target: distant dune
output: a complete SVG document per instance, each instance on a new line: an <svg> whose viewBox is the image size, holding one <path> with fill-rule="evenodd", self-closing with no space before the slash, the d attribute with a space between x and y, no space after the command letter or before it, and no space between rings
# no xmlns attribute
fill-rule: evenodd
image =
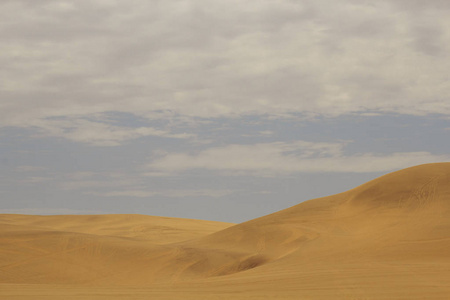
<svg viewBox="0 0 450 300"><path fill-rule="evenodd" d="M0 215L0 299L362 299L450 299L450 162L417 166L388 174L344 193L303 202L293 207L237 225L218 222L134 215L53 216Z"/></svg>

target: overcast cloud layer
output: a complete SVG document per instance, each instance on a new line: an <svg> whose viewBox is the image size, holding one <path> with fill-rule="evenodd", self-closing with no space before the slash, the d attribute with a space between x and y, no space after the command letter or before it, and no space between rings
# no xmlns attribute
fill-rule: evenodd
<svg viewBox="0 0 450 300"><path fill-rule="evenodd" d="M0 211L46 212L65 211L134 212L239 221L291 205L307 199L341 191L387 172L417 164L450 160L450 2L444 0L316 1L245 1L229 0L129 1L99 0L93 1L5 0L0 2L0 193L3 200ZM243 211L237 216L225 216L238 202Z"/></svg>

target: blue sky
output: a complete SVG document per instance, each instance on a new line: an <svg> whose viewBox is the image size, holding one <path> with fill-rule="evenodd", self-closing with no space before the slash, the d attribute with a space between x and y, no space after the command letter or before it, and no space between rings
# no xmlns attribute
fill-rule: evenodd
<svg viewBox="0 0 450 300"><path fill-rule="evenodd" d="M390 0L375 2L346 0L332 1L206 1L200 0L184 1L38 1L2 1L0 8L0 213L58 214L63 213L134 213L239 222L279 210L306 200L344 191L383 174L417 164L450 160L450 54L450 4L446 1L416 1Z"/></svg>

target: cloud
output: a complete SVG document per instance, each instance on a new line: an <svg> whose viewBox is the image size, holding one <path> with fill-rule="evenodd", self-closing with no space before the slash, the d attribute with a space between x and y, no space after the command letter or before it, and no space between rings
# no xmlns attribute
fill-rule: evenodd
<svg viewBox="0 0 450 300"><path fill-rule="evenodd" d="M58 129L58 122L48 122L49 117L62 117L70 119L109 112L123 112L149 119L179 116L209 118L251 115L280 116L291 113L310 113L333 117L351 113L379 113L390 112L416 115L439 114L450 115L450 85L448 80L450 35L449 5L441 1L380 1L375 4L345 0L333 2L323 0L311 1L217 1L194 0L178 2L134 0L130 2L81 0L75 2L23 1L3 1L0 5L0 68L4 71L0 76L0 126L38 127L50 134L93 145L116 145L130 139L150 135L177 137L164 128L132 128L122 125L116 127L85 120L72 121L73 130Z"/></svg>
<svg viewBox="0 0 450 300"><path fill-rule="evenodd" d="M401 11L412 11L416 13L428 13L431 11L443 11L450 10L450 4L448 1L440 0L429 1L413 0L386 0L384 1L398 7Z"/></svg>
<svg viewBox="0 0 450 300"><path fill-rule="evenodd" d="M63 208L20 208L18 209L0 209L0 214L15 214L38 215L77 215L82 214L80 215L93 214L103 214L107 213L107 212L83 210L79 210Z"/></svg>
<svg viewBox="0 0 450 300"><path fill-rule="evenodd" d="M160 191L138 190L122 190L118 191L96 192L90 193L98 196L109 197L127 197L148 198L157 196L164 197L176 198L189 197L211 197L215 198L225 196L233 193L236 191L230 190L201 189L197 190L168 190Z"/></svg>
<svg viewBox="0 0 450 300"><path fill-rule="evenodd" d="M61 174L57 177L63 179L57 184L62 189L67 191L76 190L87 192L91 190L108 189L108 190L119 187L125 190L127 189L134 188L141 185L142 183L138 174L129 173L121 171L119 172L109 171L111 172L78 172Z"/></svg>
<svg viewBox="0 0 450 300"><path fill-rule="evenodd" d="M419 164L444 161L450 160L450 155L436 155L426 152L402 152L387 154L365 153L361 154L345 155L343 151L346 143L315 143L303 141L297 141L288 143L282 142L256 144L252 145L231 145L206 149L196 154L171 153L150 163L148 167L155 171L176 173L199 169L222 172L229 175L276 176L304 172L339 172L360 173L389 171Z"/></svg>
<svg viewBox="0 0 450 300"><path fill-rule="evenodd" d="M31 173L36 172L40 172L45 170L45 168L40 166L25 165L21 165L21 166L16 167L16 171L19 172Z"/></svg>
<svg viewBox="0 0 450 300"><path fill-rule="evenodd" d="M49 182L53 180L55 178L50 177L38 176L31 176L33 177L29 177L22 180L21 182L27 184L40 184L45 182Z"/></svg>
<svg viewBox="0 0 450 300"><path fill-rule="evenodd" d="M65 119L49 119L37 121L33 123L33 128L37 129L41 136L45 136L62 137L75 142L79 142L99 146L116 146L127 140L135 139L140 137L151 136L168 138L185 139L194 137L194 134L180 133L172 133L166 130L161 130L150 127L129 127L113 125L102 121L94 121L81 118Z"/></svg>

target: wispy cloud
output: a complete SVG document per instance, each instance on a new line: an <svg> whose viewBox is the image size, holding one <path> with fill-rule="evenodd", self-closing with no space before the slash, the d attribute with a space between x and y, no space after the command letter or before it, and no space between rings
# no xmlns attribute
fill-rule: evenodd
<svg viewBox="0 0 450 300"><path fill-rule="evenodd" d="M45 168L40 166L24 165L20 165L22 166L18 166L16 169L17 172L31 173L44 171L45 169Z"/></svg>
<svg viewBox="0 0 450 300"><path fill-rule="evenodd" d="M104 214L109 212L101 211L79 210L74 209L60 208L31 208L9 209L1 209L0 207L0 214L15 214L38 215L67 215L90 214Z"/></svg>
<svg viewBox="0 0 450 300"><path fill-rule="evenodd" d="M148 198L158 196L174 198L191 197L211 197L215 198L225 196L237 192L232 190L226 190L204 189L199 189L197 190L166 190L160 191L138 190L127 190L100 192L90 193L92 194L105 197L127 197Z"/></svg>
<svg viewBox="0 0 450 300"><path fill-rule="evenodd" d="M50 182L54 180L54 178L53 177L37 176L32 176L30 177L25 178L20 182L27 184L38 184L46 182Z"/></svg>
<svg viewBox="0 0 450 300"><path fill-rule="evenodd" d="M193 138L195 134L179 133L172 133L166 130L161 130L150 127L133 127L112 125L101 121L93 121L80 118L70 119L60 120L41 120L34 122L33 127L38 129L40 136L44 136L61 137L75 142L79 142L99 146L116 146L125 141L147 136L182 139Z"/></svg>
<svg viewBox="0 0 450 300"><path fill-rule="evenodd" d="M171 153L150 163L149 168L156 171L176 173L194 169L201 169L224 172L228 174L263 176L275 176L281 174L288 174L300 172L344 172L359 173L388 171L423 163L445 161L450 160L450 155L436 155L426 152L402 152L387 154L365 153L350 155L346 155L343 150L346 143L315 143L303 141L298 141L289 143L281 142L247 145L231 145L206 149L196 154Z"/></svg>
<svg viewBox="0 0 450 300"><path fill-rule="evenodd" d="M58 184L59 187L68 191L75 190L87 192L100 189L112 189L116 188L127 189L138 186L142 183L139 175L129 172L75 172L73 173L61 174L61 180Z"/></svg>

